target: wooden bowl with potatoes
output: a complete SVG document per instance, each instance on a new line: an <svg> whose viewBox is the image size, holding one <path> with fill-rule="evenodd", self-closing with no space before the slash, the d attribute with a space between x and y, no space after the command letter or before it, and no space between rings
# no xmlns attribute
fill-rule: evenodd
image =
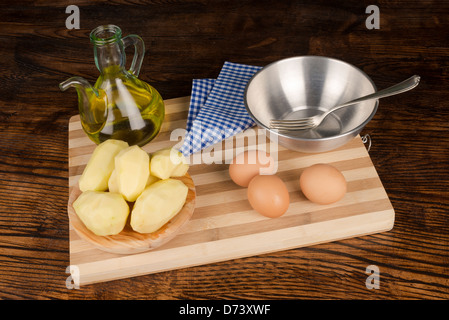
<svg viewBox="0 0 449 320"><path fill-rule="evenodd" d="M192 216L195 206L196 193L193 181L188 173L188 165L184 157L176 150L170 148L157 151L150 155L138 146L129 146L122 141L110 139L97 146L88 162L78 182L71 190L68 203L68 213L71 225L80 237L103 251L120 254L132 254L144 252L161 246L175 237Z"/></svg>

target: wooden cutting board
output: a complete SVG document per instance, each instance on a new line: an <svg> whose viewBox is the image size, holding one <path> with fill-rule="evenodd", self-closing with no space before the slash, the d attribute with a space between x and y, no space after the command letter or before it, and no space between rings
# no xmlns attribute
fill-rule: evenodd
<svg viewBox="0 0 449 320"><path fill-rule="evenodd" d="M308 154L291 151L279 146L270 144L261 131L252 128L251 134L243 133L227 140L220 145L214 146L215 156L211 153L204 155L201 164L192 164L189 171L196 188L196 207L191 219L176 237L166 244L152 251L130 255L113 254L98 249L78 236L70 225L70 264L78 268L80 285L137 276L284 250L386 231L393 228L395 213L367 151L359 135L346 145L336 150L318 154ZM289 190L291 203L288 212L281 217L274 219L265 218L251 209L246 197L246 189L238 186L230 180L227 161L244 149L265 142L268 151L277 147L278 163L277 175L284 180ZM313 164L322 162L332 164L342 172L348 183L348 191L343 199L333 205L316 205L307 200L299 189L299 177L303 169ZM142 148L148 152L179 144L179 129L185 128L190 97L166 100L166 116L164 124L158 137ZM95 147L82 130L79 116L73 116L69 123L69 182L70 190L77 182ZM217 160L220 149L225 151L221 161ZM199 163L198 158L191 157L192 163ZM239 144L245 136L244 145ZM255 131L257 139L253 139Z"/></svg>

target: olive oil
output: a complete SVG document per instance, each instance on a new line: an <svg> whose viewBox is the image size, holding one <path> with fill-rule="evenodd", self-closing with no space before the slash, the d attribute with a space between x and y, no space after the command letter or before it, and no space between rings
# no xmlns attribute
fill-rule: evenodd
<svg viewBox="0 0 449 320"><path fill-rule="evenodd" d="M108 139L116 139L126 141L130 145L137 145L142 146L149 142L158 134L164 118L165 111L163 99L155 89L146 83L131 75L119 72L116 66L105 69L103 74L99 77L95 86L98 90L98 97L93 91L89 94L90 116L82 118L83 127L89 138L98 144Z"/></svg>
<svg viewBox="0 0 449 320"><path fill-rule="evenodd" d="M94 46L95 63L101 74L93 87L85 78L75 76L70 78L60 84L61 91L73 86L77 90L81 123L84 130L91 140L98 144L109 139L125 140L130 145L137 145L142 146L155 138L160 130L165 114L165 106L162 98L156 89L138 78L145 51L143 40L137 35L122 36L120 28L114 25L106 25L95 28L90 35L90 39ZM125 69L126 61L125 50L126 46L133 46L135 50L133 59L129 70Z"/></svg>

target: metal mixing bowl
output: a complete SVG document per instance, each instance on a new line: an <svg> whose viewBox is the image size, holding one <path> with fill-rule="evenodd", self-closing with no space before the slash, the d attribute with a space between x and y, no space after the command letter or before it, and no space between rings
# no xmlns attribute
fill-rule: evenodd
<svg viewBox="0 0 449 320"><path fill-rule="evenodd" d="M314 153L323 152L335 149L347 143L357 136L376 113L378 105L377 100L363 102L358 104L340 109L326 117L320 126L314 129L284 132L269 129L270 119L296 119L320 114L341 103L372 93L376 92L376 87L372 80L361 70L350 64L336 59L317 56L299 56L276 61L264 67L253 76L246 86L244 97L246 109L259 127L267 130L267 136L281 145L289 149L302 152Z"/></svg>

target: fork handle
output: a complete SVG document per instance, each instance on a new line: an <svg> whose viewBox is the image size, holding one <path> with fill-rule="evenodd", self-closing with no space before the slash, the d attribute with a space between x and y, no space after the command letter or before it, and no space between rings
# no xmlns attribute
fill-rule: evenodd
<svg viewBox="0 0 449 320"><path fill-rule="evenodd" d="M378 99L398 94L408 91L414 88L418 85L420 80L420 76L414 75L406 80L394 85L384 89L368 95L358 98L337 106L331 109L322 115L324 116L341 108L361 102L374 99Z"/></svg>

